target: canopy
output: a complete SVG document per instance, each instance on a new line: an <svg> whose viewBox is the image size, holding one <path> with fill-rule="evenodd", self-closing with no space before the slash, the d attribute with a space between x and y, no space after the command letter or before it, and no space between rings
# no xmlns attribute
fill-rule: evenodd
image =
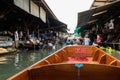
<svg viewBox="0 0 120 80"><path fill-rule="evenodd" d="M111 3L103 6L92 9L82 12L78 13L78 22L77 26L86 27L87 25L88 29L91 25L98 23L104 23L112 18L116 17L114 16L119 16L120 12L120 0L112 2Z"/></svg>
<svg viewBox="0 0 120 80"><path fill-rule="evenodd" d="M77 27L74 31L75 36L79 36L79 31L81 27Z"/></svg>

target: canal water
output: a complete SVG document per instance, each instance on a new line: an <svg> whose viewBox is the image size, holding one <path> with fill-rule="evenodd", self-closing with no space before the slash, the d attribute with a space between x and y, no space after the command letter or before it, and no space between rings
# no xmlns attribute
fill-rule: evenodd
<svg viewBox="0 0 120 80"><path fill-rule="evenodd" d="M47 56L54 52L60 48L62 47L58 47L57 49L53 50L43 49L45 50L20 50L18 53L14 54L7 55L3 56L0 56L0 80L5 80L15 74L31 65ZM111 54L112 55L118 59L120 60L120 51L116 51Z"/></svg>
<svg viewBox="0 0 120 80"><path fill-rule="evenodd" d="M0 80L5 80L15 74L31 65L47 56L54 52L60 48L62 47L56 47L58 48L53 50L51 49L37 50L20 50L18 53L14 54L7 55L3 56L0 56Z"/></svg>
<svg viewBox="0 0 120 80"><path fill-rule="evenodd" d="M116 50L112 53L110 54L120 60L120 51Z"/></svg>

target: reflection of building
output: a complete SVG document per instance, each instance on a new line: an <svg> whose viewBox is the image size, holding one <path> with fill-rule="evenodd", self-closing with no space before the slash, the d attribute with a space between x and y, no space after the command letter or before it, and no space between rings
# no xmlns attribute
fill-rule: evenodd
<svg viewBox="0 0 120 80"><path fill-rule="evenodd" d="M29 32L38 32L35 30L44 31L42 30L47 31L62 32L66 32L67 28L67 25L59 21L57 18L48 6L44 0L0 0L0 28L1 26L0 30L3 31L3 30L14 31L17 29L17 30L28 31L29 29Z"/></svg>

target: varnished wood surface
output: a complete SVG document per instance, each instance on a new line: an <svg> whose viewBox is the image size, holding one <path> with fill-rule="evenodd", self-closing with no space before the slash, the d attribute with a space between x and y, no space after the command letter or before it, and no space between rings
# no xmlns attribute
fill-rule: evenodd
<svg viewBox="0 0 120 80"><path fill-rule="evenodd" d="M83 67L79 68L81 69L79 70L78 69L78 68L75 67L75 64L50 64L52 65L48 65L32 69L29 70L30 74L29 73L30 77L30 80L80 80L78 79L83 80L119 80L120 72L120 67L109 66L105 65L91 64L83 64ZM78 71L81 71L80 72L80 74L78 77Z"/></svg>

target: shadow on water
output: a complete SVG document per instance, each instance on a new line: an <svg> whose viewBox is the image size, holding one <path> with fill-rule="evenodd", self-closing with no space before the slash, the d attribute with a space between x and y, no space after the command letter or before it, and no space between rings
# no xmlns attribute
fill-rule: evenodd
<svg viewBox="0 0 120 80"><path fill-rule="evenodd" d="M17 53L12 55L8 55L0 56L0 80L5 80L11 76L26 68L31 65L47 56L54 52L60 48L62 47L58 47L57 49L53 50L48 49L40 50L21 50Z"/></svg>

